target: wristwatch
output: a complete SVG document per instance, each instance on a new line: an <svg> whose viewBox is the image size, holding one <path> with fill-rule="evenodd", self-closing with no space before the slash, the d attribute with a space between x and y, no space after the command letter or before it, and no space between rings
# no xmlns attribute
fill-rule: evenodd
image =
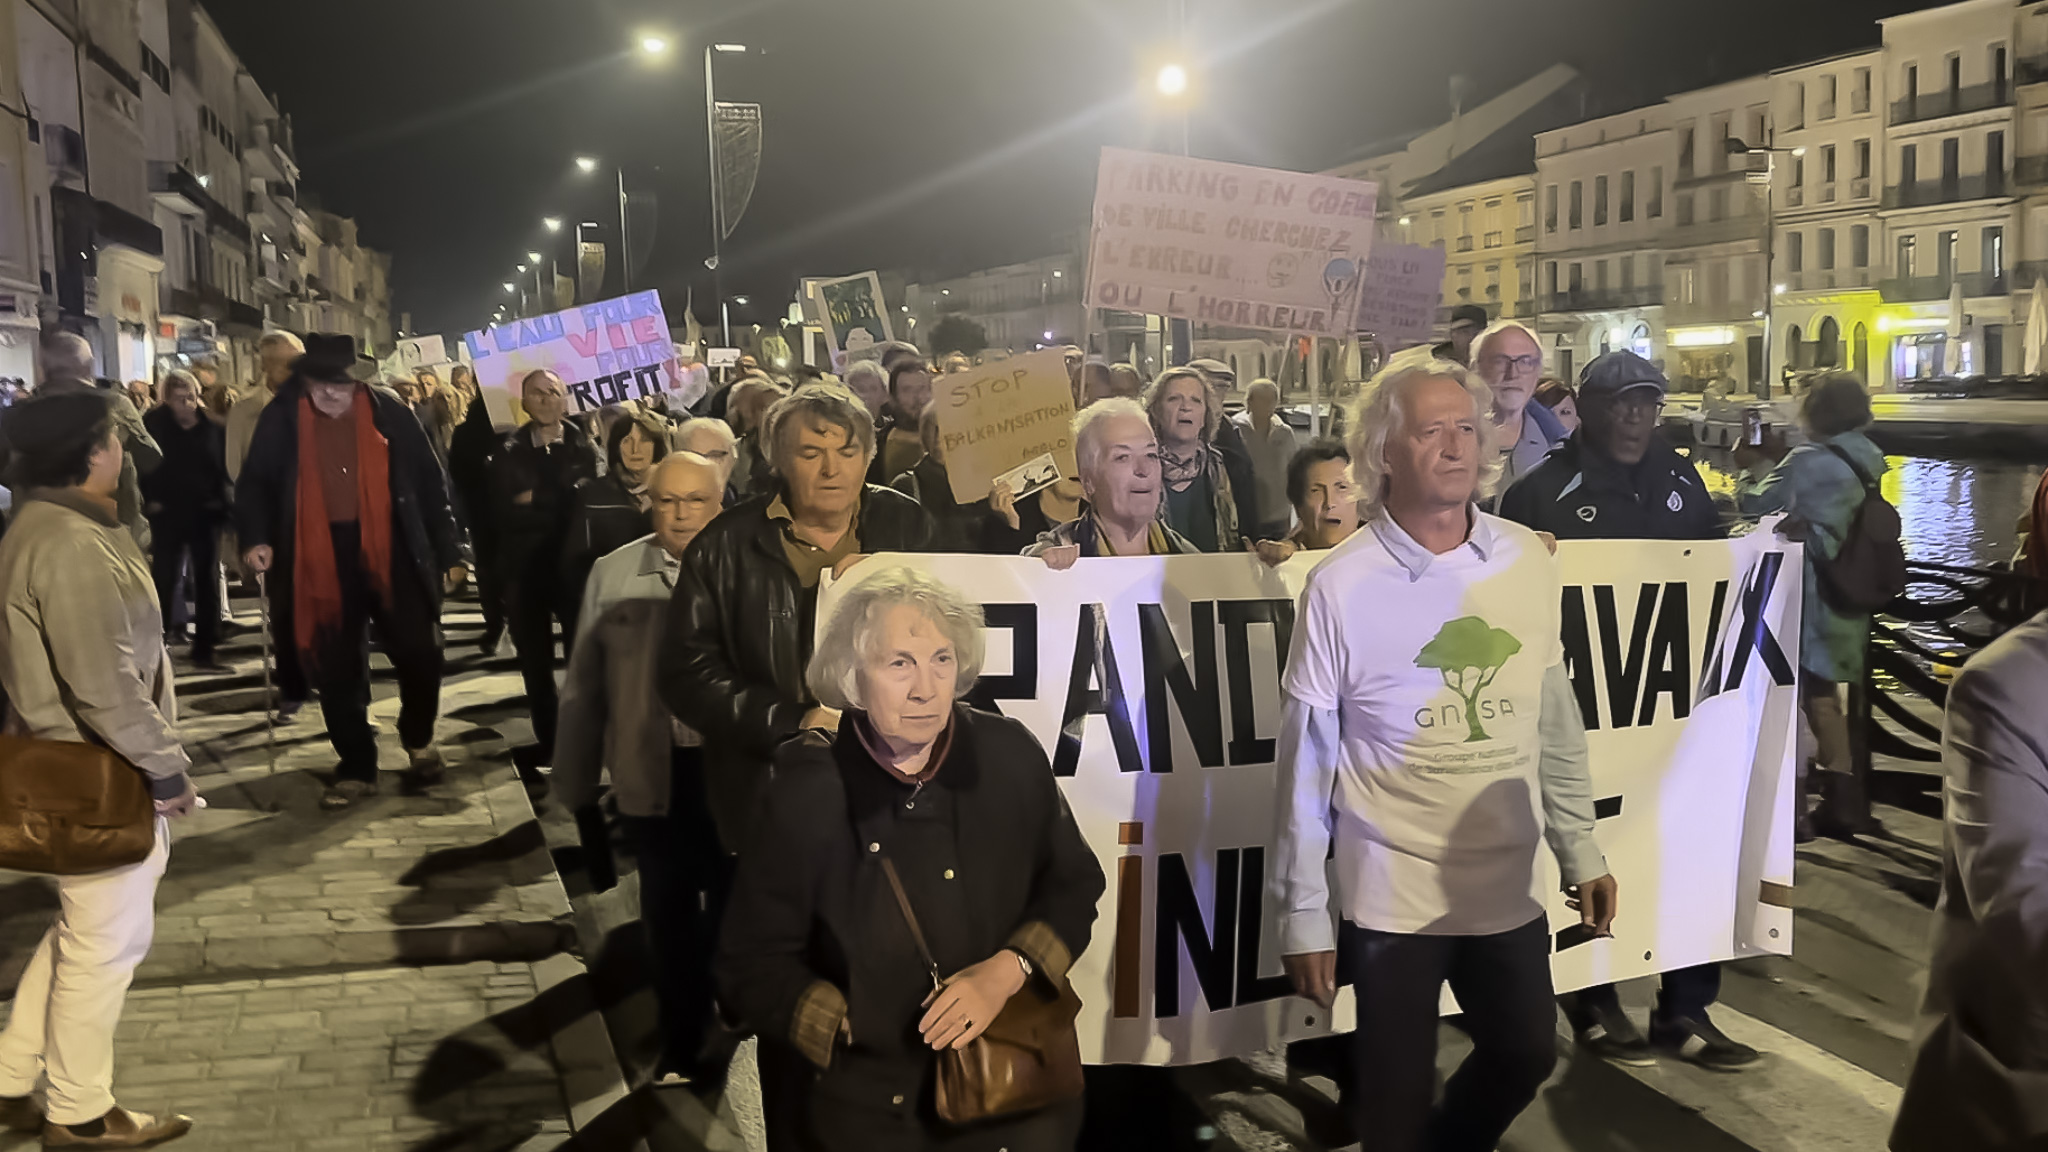
<svg viewBox="0 0 2048 1152"><path fill-rule="evenodd" d="M1009 949L1016 958L1027 981L1035 974L1035 968L1029 959L1021 951L1014 949Z"/></svg>

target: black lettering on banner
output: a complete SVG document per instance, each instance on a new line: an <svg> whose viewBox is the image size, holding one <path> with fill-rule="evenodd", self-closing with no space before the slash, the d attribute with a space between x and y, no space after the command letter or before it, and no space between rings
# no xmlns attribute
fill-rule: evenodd
<svg viewBox="0 0 2048 1152"><path fill-rule="evenodd" d="M1720 686L1719 691L1731 691L1739 688L1752 653L1760 660L1776 685L1794 684L1794 673L1765 615L1765 608L1783 566L1784 552L1768 552L1759 557L1738 603L1739 619L1735 636L1735 652L1727 667L1726 679Z"/></svg>
<svg viewBox="0 0 2048 1152"><path fill-rule="evenodd" d="M1007 629L1010 640L1010 674L1002 676L983 675L977 682L974 693L987 701L1036 699L1038 695L1038 611L1035 603L1000 603L983 605L987 630Z"/></svg>
<svg viewBox="0 0 2048 1152"><path fill-rule="evenodd" d="M1271 624L1274 633L1276 682L1287 665L1294 615L1294 603L1286 599L1234 600L1221 602L1219 611L1225 632L1225 651L1231 706L1231 738L1228 757L1232 765L1263 764L1275 762L1276 740L1257 736L1249 650L1249 627L1255 623Z"/></svg>
<svg viewBox="0 0 2048 1152"><path fill-rule="evenodd" d="M1689 641L1690 631L1688 585L1681 581L1665 583L1658 612L1656 628L1651 641L1648 669L1637 724L1648 727L1653 721L1657 697L1669 694L1672 718L1681 720L1689 717L1691 692L1688 680L1691 670Z"/></svg>
<svg viewBox="0 0 2048 1152"><path fill-rule="evenodd" d="M1185 858L1178 854L1160 856L1155 916L1154 985L1156 1019L1177 1017L1180 1005L1180 952L1184 942L1204 998L1212 1012L1231 1007L1233 994L1232 973L1236 936L1240 849L1219 850L1214 877L1215 922L1213 936L1205 925Z"/></svg>
<svg viewBox="0 0 2048 1152"><path fill-rule="evenodd" d="M1248 846L1242 850L1238 905L1239 921L1235 981L1235 1007L1282 998L1292 994L1292 983L1285 973L1266 977L1259 976L1262 928L1265 920L1263 900L1266 883L1263 846Z"/></svg>
<svg viewBox="0 0 2048 1152"><path fill-rule="evenodd" d="M568 390L579 403L578 411L587 411L602 407L603 403L593 399L590 382L577 382L569 385Z"/></svg>
<svg viewBox="0 0 2048 1152"><path fill-rule="evenodd" d="M1561 637L1566 667L1582 717L1584 726L1589 732L1599 729L1600 723L1590 639L1582 586L1565 585L1561 595Z"/></svg>
<svg viewBox="0 0 2048 1152"><path fill-rule="evenodd" d="M1185 725L1201 768L1223 767L1222 719L1216 672L1214 602L1190 602L1195 668L1192 679L1181 655L1180 647L1161 604L1139 604L1138 611L1145 678L1145 701L1150 771L1171 772L1174 764L1168 699L1169 691Z"/></svg>
<svg viewBox="0 0 2048 1152"><path fill-rule="evenodd" d="M1603 664L1606 676L1610 722L1616 728L1631 726L1646 653L1645 645L1656 608L1657 584L1644 583L1639 589L1634 620L1627 648L1623 649L1619 640L1614 587L1607 585L1595 585L1593 591L1601 639Z"/></svg>
<svg viewBox="0 0 2048 1152"><path fill-rule="evenodd" d="M1695 707L1718 692L1718 685L1713 681L1718 674L1721 620L1729 585L1727 580L1716 581L1710 612L1706 619L1706 632L1699 678L1694 701Z"/></svg>
<svg viewBox="0 0 2048 1152"><path fill-rule="evenodd" d="M1143 772L1144 764L1138 747L1109 633L1103 604L1083 604L1078 612L1077 635L1068 693L1054 759L1054 775L1064 777L1076 774L1088 714L1103 714L1107 719L1120 772Z"/></svg>

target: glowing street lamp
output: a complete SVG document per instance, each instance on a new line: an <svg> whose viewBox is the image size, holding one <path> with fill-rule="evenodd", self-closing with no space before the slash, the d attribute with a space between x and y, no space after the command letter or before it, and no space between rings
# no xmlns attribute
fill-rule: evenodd
<svg viewBox="0 0 2048 1152"><path fill-rule="evenodd" d="M671 46L668 37L655 33L645 33L639 38L638 47L642 54L650 58L659 58L665 56Z"/></svg>
<svg viewBox="0 0 2048 1152"><path fill-rule="evenodd" d="M507 282L502 285L504 290L508 295L514 293L516 290L516 284L509 282Z"/></svg>
<svg viewBox="0 0 2048 1152"><path fill-rule="evenodd" d="M562 226L562 222L561 218L553 216L543 217L542 222L545 228L551 233L559 232Z"/></svg>
<svg viewBox="0 0 2048 1152"><path fill-rule="evenodd" d="M589 156L577 156L574 163L582 173L587 174L593 173L599 165L597 158Z"/></svg>
<svg viewBox="0 0 2048 1152"><path fill-rule="evenodd" d="M1161 67L1156 78L1156 88L1161 95L1172 98L1185 94L1188 86L1188 73L1182 65L1175 63L1169 63Z"/></svg>

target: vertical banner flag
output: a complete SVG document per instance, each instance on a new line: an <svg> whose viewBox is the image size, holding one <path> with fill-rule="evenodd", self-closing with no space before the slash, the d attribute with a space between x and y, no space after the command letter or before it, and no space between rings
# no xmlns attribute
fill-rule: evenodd
<svg viewBox="0 0 2048 1152"><path fill-rule="evenodd" d="M420 367L448 360L443 336L436 334L398 340L398 352L399 366L407 372Z"/></svg>
<svg viewBox="0 0 2048 1152"><path fill-rule="evenodd" d="M714 107L715 148L718 170L715 177L718 183L721 238L730 236L747 209L756 184L762 153L762 114L760 105L719 102Z"/></svg>
<svg viewBox="0 0 2048 1152"><path fill-rule="evenodd" d="M601 293L606 267L606 246L601 242L583 241L578 244L577 278L578 282L578 298L587 300L596 298Z"/></svg>
<svg viewBox="0 0 2048 1152"><path fill-rule="evenodd" d="M524 422L519 400L522 381L531 371L545 369L555 372L567 387L571 413L588 411L613 403L663 395L682 387L675 350L657 291L646 291L471 332L463 337L484 398L495 421L501 425Z"/></svg>
<svg viewBox="0 0 2048 1152"><path fill-rule="evenodd" d="M833 351L855 359L872 358L879 355L876 346L894 340L878 274L867 272L850 276L815 281L813 290L819 303L820 315Z"/></svg>
<svg viewBox="0 0 2048 1152"><path fill-rule="evenodd" d="M1362 274L1373 243L1377 185L1369 182L1105 147L1099 171L1090 241L1087 300L1092 307L1177 317L1204 323L1338 337L1349 335Z"/></svg>
<svg viewBox="0 0 2048 1152"><path fill-rule="evenodd" d="M1059 573L1035 559L954 555L868 558L820 595L819 627L844 589L897 563L911 563L979 600L986 613L988 650L977 694L1037 737L1107 881L1091 938L1070 974L1084 1007L1078 1023L1084 1058L1093 1063L1193 1064L1266 1050L1277 1044L1353 1026L1349 991L1331 1014L1293 996L1280 962L1273 899L1281 691L1298 597L1321 552L1304 552L1276 570L1246 556L1085 559ZM1613 939L1590 939L1564 901L1548 848L1532 844L1526 881L1549 918L1555 985L1561 992L1687 966L1792 951L1793 770L1802 553L1767 527L1729 541L1561 543L1563 657L1588 734L1599 845L1622 893ZM1501 704L1472 696L1470 669L1444 670L1444 690L1413 715L1413 744L1462 740ZM1475 656L1494 672L1535 647ZM1423 668L1445 662L1435 641L1413 655Z"/></svg>
<svg viewBox="0 0 2048 1152"><path fill-rule="evenodd" d="M934 376L933 401L937 404L942 453L955 501L966 505L988 498L995 480L1028 465L1038 465L1031 481L1010 484L1018 498L1056 478L1078 475L1072 438L1073 396L1062 349L1052 349L1000 361L963 372ZM1036 479L1050 469L1049 479Z"/></svg>
<svg viewBox="0 0 2048 1152"><path fill-rule="evenodd" d="M1381 242L1372 249L1361 293L1355 331L1374 335L1387 350L1392 351L1432 341L1441 300L1446 263L1445 251L1435 246L1412 246Z"/></svg>

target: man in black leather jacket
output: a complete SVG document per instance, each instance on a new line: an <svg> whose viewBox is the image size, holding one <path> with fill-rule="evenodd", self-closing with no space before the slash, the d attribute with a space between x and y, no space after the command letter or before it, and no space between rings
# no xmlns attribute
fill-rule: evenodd
<svg viewBox="0 0 2048 1152"><path fill-rule="evenodd" d="M862 402L841 386L819 384L801 387L770 409L760 435L778 476L773 488L726 511L702 532L682 557L658 672L661 697L678 720L704 736L706 786L720 841L728 853L739 850L764 795L774 749L804 728L836 729L839 717L816 704L803 681L814 635L816 590L822 575L872 553L926 551L933 526L919 505L904 494L863 482L875 449L873 422Z"/></svg>

